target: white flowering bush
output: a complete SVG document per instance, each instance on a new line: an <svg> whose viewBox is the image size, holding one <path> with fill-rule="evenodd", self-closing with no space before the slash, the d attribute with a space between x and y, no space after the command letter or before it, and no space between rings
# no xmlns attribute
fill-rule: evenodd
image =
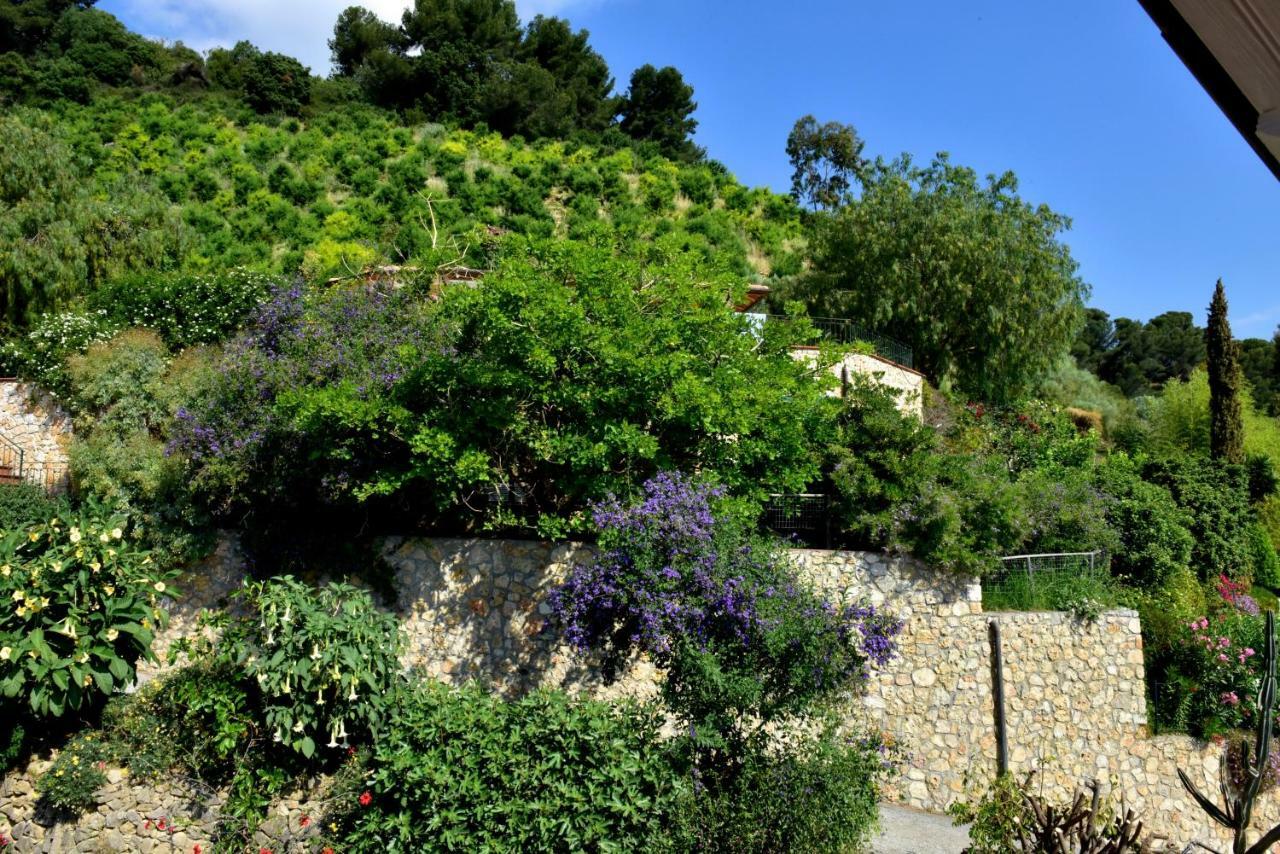
<svg viewBox="0 0 1280 854"><path fill-rule="evenodd" d="M242 269L232 269L213 273L141 273L128 275L112 281L94 294L90 301L121 326L143 327L154 330L170 348L178 350L193 346L221 341L240 328L255 309L276 289L284 284L280 278Z"/></svg>
<svg viewBox="0 0 1280 854"><path fill-rule="evenodd" d="M118 330L118 325L104 309L89 311L67 312L43 315L24 336L0 342L0 375L16 375L30 380L51 391L65 393L67 382L65 363L68 356L84 352L94 343L109 340Z"/></svg>
<svg viewBox="0 0 1280 854"><path fill-rule="evenodd" d="M160 599L173 595L169 574L158 571L150 556L136 544L128 516L104 514L91 510L62 513L40 524L6 532L0 542L0 720L21 717L54 718L94 707L109 695L133 683L139 658L154 659L151 647L155 632L167 619Z"/></svg>
<svg viewBox="0 0 1280 854"><path fill-rule="evenodd" d="M403 679L398 657L403 642L395 616L376 607L368 592L347 584L331 583L317 588L287 576L249 584L239 594L250 615L227 624L219 645L219 659L242 670L261 708L260 716L275 743L282 743L310 760L322 745L332 750L370 741L383 725Z"/></svg>

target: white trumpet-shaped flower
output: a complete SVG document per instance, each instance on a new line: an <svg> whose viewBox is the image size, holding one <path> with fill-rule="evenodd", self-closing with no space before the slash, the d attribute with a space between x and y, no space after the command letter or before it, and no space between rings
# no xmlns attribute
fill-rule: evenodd
<svg viewBox="0 0 1280 854"><path fill-rule="evenodd" d="M322 705L326 702L323 697L322 689L318 688L317 691L317 705Z"/></svg>
<svg viewBox="0 0 1280 854"><path fill-rule="evenodd" d="M313 660L317 660L321 658L320 652L318 648L318 644L313 644L313 649L309 657Z"/></svg>
<svg viewBox="0 0 1280 854"><path fill-rule="evenodd" d="M296 733L300 733L304 731L304 726L303 722L299 719L294 725L291 730Z"/></svg>

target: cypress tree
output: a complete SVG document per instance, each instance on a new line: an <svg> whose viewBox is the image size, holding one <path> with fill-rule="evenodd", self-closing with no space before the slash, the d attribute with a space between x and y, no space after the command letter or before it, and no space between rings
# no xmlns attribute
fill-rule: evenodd
<svg viewBox="0 0 1280 854"><path fill-rule="evenodd" d="M1228 308L1222 281L1218 280L1210 307L1206 335L1207 366L1210 395L1210 450L1212 458L1231 463L1244 462L1243 427L1240 397L1242 378L1237 345L1232 339L1228 318Z"/></svg>

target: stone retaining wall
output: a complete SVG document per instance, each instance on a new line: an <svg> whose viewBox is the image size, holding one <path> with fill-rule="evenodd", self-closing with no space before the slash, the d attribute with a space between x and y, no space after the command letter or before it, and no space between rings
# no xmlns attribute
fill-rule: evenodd
<svg viewBox="0 0 1280 854"><path fill-rule="evenodd" d="M995 753L989 620L1000 621L1011 771L1020 776L1034 770L1046 791L1064 800L1087 779L1097 778L1107 793L1119 795L1143 817L1148 830L1183 845L1194 838L1220 846L1226 838L1195 806L1177 781L1178 767L1216 793L1219 749L1182 736L1148 737L1140 623L1135 612L1117 609L1088 624L1061 613L982 613L980 587L974 580L944 576L912 560L867 553L807 550L791 552L802 570L828 597L845 603L864 599L889 608L905 621L898 658L874 676L867 695L852 702L850 721L888 733L907 755L894 794L909 805L939 812L966 792L967 780L985 780L994 773ZM615 684L604 686L596 672L543 628L549 613L544 597L574 563L590 558L587 546L522 541L421 539L387 541L384 554L395 571L396 603L408 640L404 664L454 684L477 678L510 696L543 684L605 696L653 694L655 667L644 660ZM163 647L192 626L197 608L217 606L240 581L240 557L229 541L181 586L185 598L159 643ZM1280 799L1268 794L1256 815L1257 826L1280 821Z"/></svg>
<svg viewBox="0 0 1280 854"><path fill-rule="evenodd" d="M0 435L17 445L24 453L25 479L56 491L65 491L68 485L67 473L68 457L67 450L72 434L71 418L48 395L33 386L12 379L0 378Z"/></svg>
<svg viewBox="0 0 1280 854"><path fill-rule="evenodd" d="M8 854L98 854L102 852L135 852L139 854L191 854L199 849L204 854L213 852L212 840L225 800L224 793L206 792L181 782L143 783L130 779L126 768L107 769L108 784L96 793L97 806L74 822L56 822L38 814L32 783L52 762L36 759L20 774L11 774L0 783L0 830L7 821L12 847L0 847ZM308 792L298 792L278 802L270 815L246 841L245 850L256 852L264 848L276 852L313 850L307 844L319 835L318 818L323 812L324 803L310 799ZM321 791L323 780L312 791Z"/></svg>

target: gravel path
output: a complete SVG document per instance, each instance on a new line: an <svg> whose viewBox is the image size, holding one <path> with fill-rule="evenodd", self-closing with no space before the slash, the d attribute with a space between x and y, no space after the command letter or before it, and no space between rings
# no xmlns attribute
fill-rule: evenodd
<svg viewBox="0 0 1280 854"><path fill-rule="evenodd" d="M882 804L880 810L881 830L871 843L871 854L960 854L968 844L967 827L954 827L949 817L891 804Z"/></svg>

